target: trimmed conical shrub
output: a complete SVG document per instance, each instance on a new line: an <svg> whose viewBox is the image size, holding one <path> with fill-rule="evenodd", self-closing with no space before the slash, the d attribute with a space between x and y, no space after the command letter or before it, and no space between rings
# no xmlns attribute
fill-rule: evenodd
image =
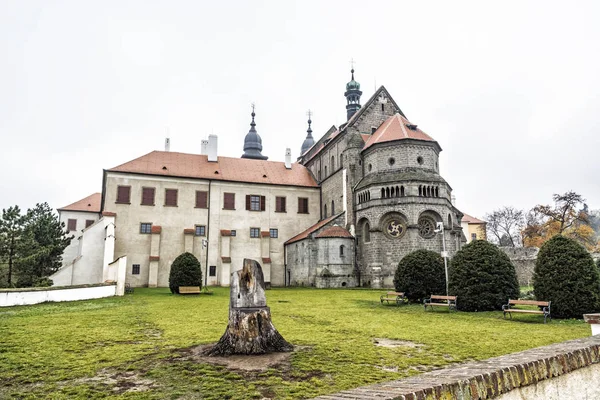
<svg viewBox="0 0 600 400"><path fill-rule="evenodd" d="M443 258L437 253L427 250L417 250L406 255L399 263L395 274L394 283L396 291L400 292L404 292L406 297L413 302L422 302L424 298L428 298L432 294L445 294L445 274Z"/></svg>
<svg viewBox="0 0 600 400"><path fill-rule="evenodd" d="M586 313L598 312L600 308L600 273L589 252L582 246L572 239L557 235L543 244L539 252L534 270L533 280L534 292L537 300L544 301L551 301L551 316L558 318L581 318Z"/></svg>
<svg viewBox="0 0 600 400"><path fill-rule="evenodd" d="M475 240L465 246L455 254L451 263L449 283L449 294L458 296L457 301L457 309L464 311L483 311L500 310L503 304L507 304L508 298L517 299L520 293L515 269L507 255L496 246L484 240Z"/></svg>
<svg viewBox="0 0 600 400"><path fill-rule="evenodd" d="M176 258L172 263L169 278L169 285L171 292L179 294L179 286L202 286L202 275L200 262L194 255L188 252L185 252Z"/></svg>

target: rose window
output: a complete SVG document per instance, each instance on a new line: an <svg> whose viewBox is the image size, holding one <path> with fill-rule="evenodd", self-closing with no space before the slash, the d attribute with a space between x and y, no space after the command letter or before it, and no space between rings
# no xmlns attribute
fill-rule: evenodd
<svg viewBox="0 0 600 400"><path fill-rule="evenodd" d="M406 231L406 227L405 226L400 220L396 219L393 219L386 223L386 232L390 237L395 238L399 238L403 236Z"/></svg>
<svg viewBox="0 0 600 400"><path fill-rule="evenodd" d="M435 231L436 225L434 220L428 217L420 217L418 223L419 231L420 235L424 238L431 238L435 235Z"/></svg>

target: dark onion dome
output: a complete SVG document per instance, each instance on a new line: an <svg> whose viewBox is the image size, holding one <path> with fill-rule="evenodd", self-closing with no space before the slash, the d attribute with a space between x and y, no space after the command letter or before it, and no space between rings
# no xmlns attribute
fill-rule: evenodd
<svg viewBox="0 0 600 400"><path fill-rule="evenodd" d="M257 132L255 128L256 125L254 119L255 116L254 107L251 115L252 117L251 127L244 140L244 148L243 146L244 153L241 158L264 160L268 160L268 157L261 154L262 148L262 142L261 138Z"/></svg>
<svg viewBox="0 0 600 400"><path fill-rule="evenodd" d="M311 124L312 122L309 115L308 123L307 136L302 145L301 150L301 156L305 153L313 146L315 142L313 137L312 134Z"/></svg>
<svg viewBox="0 0 600 400"><path fill-rule="evenodd" d="M360 90L360 84L356 81L354 79L354 69L352 69L351 72L352 76L351 77L351 81L349 81L346 85L346 90Z"/></svg>

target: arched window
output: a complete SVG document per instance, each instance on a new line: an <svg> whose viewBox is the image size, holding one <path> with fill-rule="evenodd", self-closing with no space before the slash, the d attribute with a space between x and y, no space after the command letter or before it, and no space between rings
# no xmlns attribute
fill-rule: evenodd
<svg viewBox="0 0 600 400"><path fill-rule="evenodd" d="M344 252L344 247L345 247L344 245L340 245L339 249L339 253L340 257L343 257L345 255Z"/></svg>
<svg viewBox="0 0 600 400"><path fill-rule="evenodd" d="M400 197L400 191L398 186L396 186L395 189L395 197Z"/></svg>
<svg viewBox="0 0 600 400"><path fill-rule="evenodd" d="M423 186L419 185L419 194L418 194L420 198L422 195L422 187Z"/></svg>
<svg viewBox="0 0 600 400"><path fill-rule="evenodd" d="M381 198L385 198L385 190L383 187L381 190Z"/></svg>
<svg viewBox="0 0 600 400"><path fill-rule="evenodd" d="M320 182L321 178L321 172L319 169L318 174L318 179Z"/></svg>
<svg viewBox="0 0 600 400"><path fill-rule="evenodd" d="M452 225L452 218L450 214L448 216L448 225L451 229Z"/></svg>
<svg viewBox="0 0 600 400"><path fill-rule="evenodd" d="M404 186L401 186L400 189L400 196L403 197L405 196L405 190Z"/></svg>
<svg viewBox="0 0 600 400"><path fill-rule="evenodd" d="M393 187L391 187L390 197L395 197L395 188Z"/></svg>
<svg viewBox="0 0 600 400"><path fill-rule="evenodd" d="M436 187L435 190L435 196L438 197L439 197L439 187Z"/></svg>
<svg viewBox="0 0 600 400"><path fill-rule="evenodd" d="M333 172L335 169L335 165L334 156L331 156L331 171Z"/></svg>
<svg viewBox="0 0 600 400"><path fill-rule="evenodd" d="M370 200L370 191L368 191L367 194L367 200Z"/></svg>
<svg viewBox="0 0 600 400"><path fill-rule="evenodd" d="M335 209L334 200L332 200L331 203L331 214L332 216L335 215Z"/></svg>
<svg viewBox="0 0 600 400"><path fill-rule="evenodd" d="M389 187L387 188L386 189L385 195L386 193L386 198L389 198L390 196L390 191Z"/></svg>
<svg viewBox="0 0 600 400"><path fill-rule="evenodd" d="M327 218L327 205L324 205L324 218Z"/></svg>
<svg viewBox="0 0 600 400"><path fill-rule="evenodd" d="M364 241L365 243L370 242L370 226L368 222L367 221L364 225L363 230L363 235Z"/></svg>
<svg viewBox="0 0 600 400"><path fill-rule="evenodd" d="M328 174L327 173L327 166L325 166L324 169L324 178L327 178Z"/></svg>

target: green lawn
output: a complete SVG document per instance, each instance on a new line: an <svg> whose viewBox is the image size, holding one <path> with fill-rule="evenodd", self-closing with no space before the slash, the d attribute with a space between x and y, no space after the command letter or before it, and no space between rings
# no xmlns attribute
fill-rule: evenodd
<svg viewBox="0 0 600 400"><path fill-rule="evenodd" d="M384 306L378 302L381 291L359 290L273 289L266 292L275 327L289 342L302 347L292 355L290 365L253 373L233 371L188 359L188 348L217 341L226 328L229 288L215 288L212 296L174 296L166 289L136 289L134 294L125 297L0 309L0 398L114 398L137 399L190 398L217 399L306 398L382 381L400 378L461 361L486 358L589 335L590 327L581 321L553 321L545 326L541 316L517 315L513 321L503 320L501 312L467 313L442 310L424 312L420 305ZM373 338L388 338L414 342L419 345L390 348L374 346Z"/></svg>

